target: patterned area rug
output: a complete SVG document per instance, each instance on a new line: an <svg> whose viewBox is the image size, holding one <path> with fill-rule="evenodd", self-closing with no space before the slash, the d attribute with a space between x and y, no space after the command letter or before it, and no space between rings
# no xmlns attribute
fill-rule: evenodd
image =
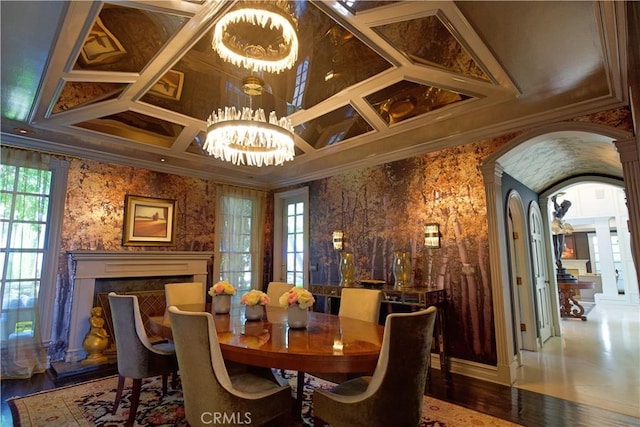
<svg viewBox="0 0 640 427"><path fill-rule="evenodd" d="M119 408L115 415L110 415L117 387L117 376L106 378L8 400L13 416L15 426L31 427L78 426L98 426L102 427L123 425L128 417L130 404L129 400L131 383L127 382ZM145 380L143 383L136 425L155 426L188 426L185 417L181 390L171 390L163 397L161 391L161 381L158 377ZM488 426L513 426L517 425L500 419L426 396L423 403L423 415L421 427ZM313 426L311 402L313 388L332 388L332 383L307 375L305 383L303 409L303 426ZM296 379L295 373L287 371L286 376L292 387L295 397Z"/></svg>

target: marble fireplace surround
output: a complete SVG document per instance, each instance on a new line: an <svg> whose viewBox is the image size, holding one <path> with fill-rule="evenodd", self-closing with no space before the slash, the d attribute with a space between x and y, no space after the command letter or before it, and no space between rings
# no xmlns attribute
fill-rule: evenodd
<svg viewBox="0 0 640 427"><path fill-rule="evenodd" d="M96 279L118 278L153 277L192 275L194 281L200 281L207 284L207 271L208 262L212 259L213 253L207 252L131 251L68 251L70 270L70 279L73 289L73 295L69 334L69 341L65 362L75 362L87 357L82 345L85 336L89 329L89 323L90 311L93 305Z"/></svg>

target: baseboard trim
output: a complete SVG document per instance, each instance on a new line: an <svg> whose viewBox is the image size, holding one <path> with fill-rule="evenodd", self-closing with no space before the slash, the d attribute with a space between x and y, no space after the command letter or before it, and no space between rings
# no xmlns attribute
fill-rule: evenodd
<svg viewBox="0 0 640 427"><path fill-rule="evenodd" d="M501 380L497 366L488 365L471 361L449 357L449 372L461 375L495 383L510 385ZM440 370L440 358L438 354L432 354L431 357L432 367Z"/></svg>

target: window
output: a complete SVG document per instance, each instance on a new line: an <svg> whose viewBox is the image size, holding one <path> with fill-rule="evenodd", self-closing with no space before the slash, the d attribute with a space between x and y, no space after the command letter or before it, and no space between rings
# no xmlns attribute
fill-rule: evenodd
<svg viewBox="0 0 640 427"><path fill-rule="evenodd" d="M43 257L45 253L48 211L50 199L51 171L43 170L3 164L0 181L2 213L0 219L0 224L2 231L2 245L1 249L2 267L1 291L4 330L1 337L3 341L18 336L33 335L35 327L35 312L42 276ZM14 318L13 313L22 308L22 315Z"/></svg>
<svg viewBox="0 0 640 427"><path fill-rule="evenodd" d="M308 202L308 188L304 188L276 194L274 229L274 281L285 281L303 287L307 287L308 267L308 214L307 210Z"/></svg>
<svg viewBox="0 0 640 427"><path fill-rule="evenodd" d="M219 186L218 209L216 228L218 232L217 240L218 244L214 276L219 280L225 280L232 284L240 294L253 288L262 289L263 236L264 224L264 209L266 194L261 191L224 186Z"/></svg>
<svg viewBox="0 0 640 427"><path fill-rule="evenodd" d="M30 356L25 352L18 351L16 345L23 345L34 348L29 342L50 341L61 227L68 164L40 153L12 149L3 147L0 171L0 236L0 304L1 308L0 325L0 340L3 344L2 363L2 376L23 378L30 376L30 369L38 370L38 362L25 362ZM16 360L23 360L16 364Z"/></svg>
<svg viewBox="0 0 640 427"><path fill-rule="evenodd" d="M305 206L303 202L294 202L286 205L287 210L286 249L286 261L285 268L286 282L295 284L297 286L304 286L304 228Z"/></svg>
<svg viewBox="0 0 640 427"><path fill-rule="evenodd" d="M297 68L296 75L295 87L292 102L293 105L297 107L302 107L302 102L305 90L307 79L309 59L307 58L299 64Z"/></svg>

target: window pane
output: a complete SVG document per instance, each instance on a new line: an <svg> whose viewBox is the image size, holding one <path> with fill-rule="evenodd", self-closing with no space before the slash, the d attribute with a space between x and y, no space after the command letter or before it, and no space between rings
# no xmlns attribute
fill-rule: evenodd
<svg viewBox="0 0 640 427"><path fill-rule="evenodd" d="M45 244L45 240L46 224L26 223L14 223L11 236L11 244L10 248L33 249L43 249Z"/></svg>
<svg viewBox="0 0 640 427"><path fill-rule="evenodd" d="M39 281L7 281L5 285L2 306L3 310L13 308L27 308L34 307L39 288Z"/></svg>
<svg viewBox="0 0 640 427"><path fill-rule="evenodd" d="M9 223L6 221L2 220L1 222L0 220L0 235L2 239L1 243L0 241L0 246L2 249L6 249L8 245L8 237Z"/></svg>
<svg viewBox="0 0 640 427"><path fill-rule="evenodd" d="M0 167L0 190L4 190L12 192L15 184L15 179L16 167L3 164Z"/></svg>
<svg viewBox="0 0 640 427"><path fill-rule="evenodd" d="M26 168L20 168L19 172L17 192L26 193L45 194L49 194L49 189L51 178L51 172L47 170L32 169Z"/></svg>
<svg viewBox="0 0 640 427"><path fill-rule="evenodd" d="M0 219L10 219L12 205L13 197L13 193L8 193L2 192L4 193L0 193Z"/></svg>
<svg viewBox="0 0 640 427"><path fill-rule="evenodd" d="M298 233L302 233L304 229L303 224L303 219L304 219L302 215L298 215L297 217L296 215L296 225L295 232Z"/></svg>
<svg viewBox="0 0 640 427"><path fill-rule="evenodd" d="M295 254L293 253L287 253L287 271L291 271L295 270Z"/></svg>
<svg viewBox="0 0 640 427"><path fill-rule="evenodd" d="M295 251L301 254L303 253L304 249L304 236L301 232L300 234L296 234L296 239Z"/></svg>
<svg viewBox="0 0 640 427"><path fill-rule="evenodd" d="M46 221L47 217L48 204L49 198L46 196L17 195L14 211L14 220L38 221L42 222Z"/></svg>
<svg viewBox="0 0 640 427"><path fill-rule="evenodd" d="M19 252L12 252L8 254L7 273L6 280L29 279L39 279L41 274L42 257L42 253L27 252L23 253Z"/></svg>

